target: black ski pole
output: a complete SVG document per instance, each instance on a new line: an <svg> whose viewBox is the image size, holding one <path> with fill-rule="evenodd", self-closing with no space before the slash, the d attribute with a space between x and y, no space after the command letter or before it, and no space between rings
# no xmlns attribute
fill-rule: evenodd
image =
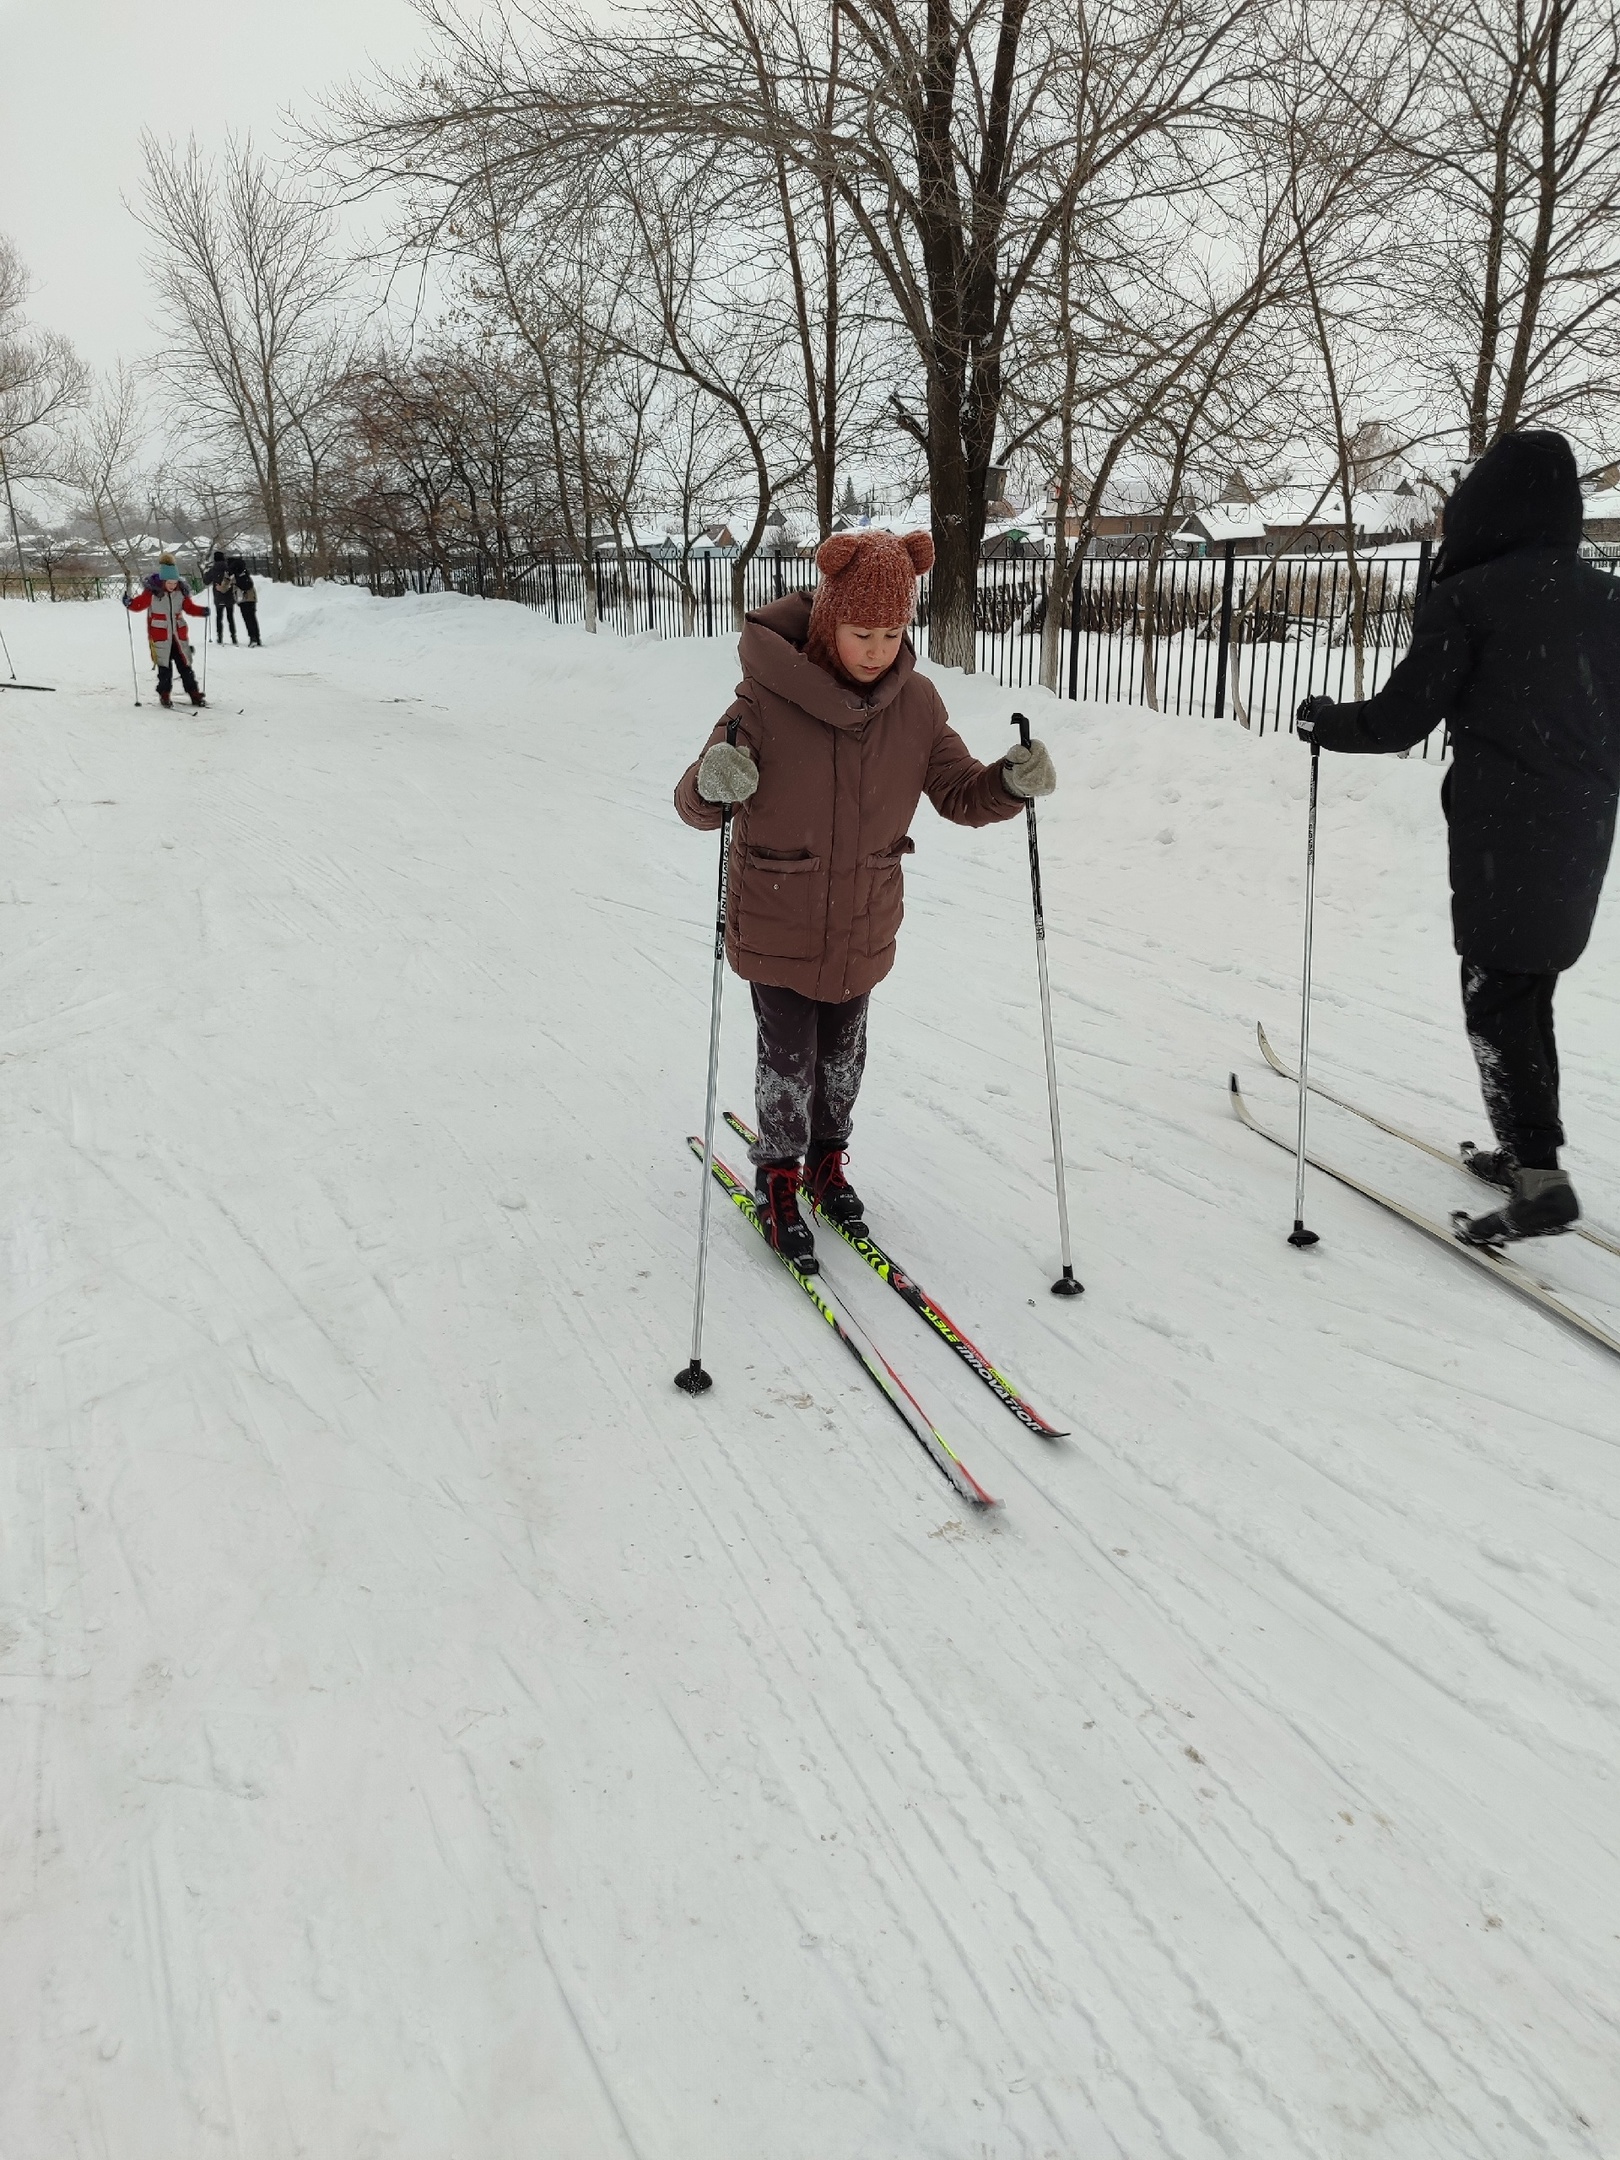
<svg viewBox="0 0 1620 2160"><path fill-rule="evenodd" d="M1075 1277L1072 1263L1063 1146L1045 938L1045 929L1035 804L1033 798L1025 798L1025 805L1039 982L1060 1235L1062 1274L1051 1286L1052 1294L1062 1297L1079 1296L1084 1287ZM1024 747L1030 746L1030 724L1026 716L1017 713L1011 718Z"/></svg>
<svg viewBox="0 0 1620 2160"><path fill-rule="evenodd" d="M723 990L725 934L729 883L729 848L735 804L728 802L724 807L720 836L717 906L714 941L710 1033L704 1133L703 1172L690 1356L687 1364L675 1377L675 1385L688 1394L697 1395L712 1387L712 1379L701 1364L701 1351L711 1197L713 1188L713 1152L717 1099L719 1046ZM739 723L734 718L728 725L726 739L734 747Z"/></svg>
<svg viewBox="0 0 1620 2160"><path fill-rule="evenodd" d="M14 662L11 657L3 635L3 631L0 631L0 652L4 653L11 680L15 682L17 678Z"/></svg>
<svg viewBox="0 0 1620 2160"><path fill-rule="evenodd" d="M1311 761L1309 799L1303 947L1294 1225L1287 1242L1299 1249L1318 1243L1318 1234L1306 1228L1303 1219L1307 1129L1309 1038L1313 943L1314 889L1320 748L1313 736L1310 747Z"/></svg>

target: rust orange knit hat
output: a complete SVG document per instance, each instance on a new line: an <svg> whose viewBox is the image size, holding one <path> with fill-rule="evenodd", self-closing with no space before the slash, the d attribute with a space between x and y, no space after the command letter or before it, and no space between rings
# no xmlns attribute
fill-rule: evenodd
<svg viewBox="0 0 1620 2160"><path fill-rule="evenodd" d="M916 577L932 567L935 552L930 535L919 530L902 537L885 531L867 530L830 535L817 550L816 563L822 574L812 606L807 649L809 657L836 672L836 631L839 624L852 624L865 628L899 628L910 624L915 609Z"/></svg>

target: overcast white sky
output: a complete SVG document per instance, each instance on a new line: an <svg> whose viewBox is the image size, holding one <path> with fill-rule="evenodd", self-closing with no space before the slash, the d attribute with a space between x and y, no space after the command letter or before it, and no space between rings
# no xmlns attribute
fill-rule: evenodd
<svg viewBox="0 0 1620 2160"><path fill-rule="evenodd" d="M182 139L193 129L206 149L248 129L265 149L278 148L284 108L310 105L328 88L366 70L371 58L396 66L424 45L421 22L405 0L167 0L157 6L120 0L0 0L0 228L16 240L35 278L34 318L71 336L83 356L99 367L148 352L155 343L140 271L141 235L119 199L135 195L140 171L139 138L143 128Z"/></svg>

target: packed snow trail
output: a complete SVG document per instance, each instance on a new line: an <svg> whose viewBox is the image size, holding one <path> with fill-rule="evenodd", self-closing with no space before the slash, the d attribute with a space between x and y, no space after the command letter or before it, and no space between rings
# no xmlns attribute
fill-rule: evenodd
<svg viewBox="0 0 1620 2160"><path fill-rule="evenodd" d="M265 591L266 649L215 648L207 714L134 710L115 606L4 607L18 669L60 694L0 700L0 1091L6 1141L0 1713L4 2160L568 2156L568 2160L1530 2160L1620 2151L1620 1421L1612 1362L1321 1179L1308 1196L1318 1249L1289 1251L1293 1167L1230 1118L1227 1067L1273 1116L1291 1099L1252 1048L1255 1014L1288 1011L1296 988L1305 756L1222 723L1037 703L1061 778L1040 827L1078 1269L1088 1294L1061 1307L1023 830L918 824L898 970L878 994L851 1171L882 1236L1073 1437L1029 1435L825 1232L825 1265L1005 1507L965 1509L732 1210L716 1210L705 1354L716 1388L694 1403L670 1386L686 1356L715 864L668 798L736 677L727 647L597 641L498 604ZM1323 768L1313 1049L1323 1074L1417 1130L1484 1136L1459 1020L1433 767L1362 759ZM1620 907L1559 997L1574 1177L1592 1220L1620 1223ZM1460 1176L1322 1104L1312 1114L1324 1150L1443 1209ZM981 756L1009 742L1013 695L943 677L952 713ZM1615 1325L1613 1262L1563 1239L1536 1263ZM750 1101L747 998L729 986L721 1097Z"/></svg>

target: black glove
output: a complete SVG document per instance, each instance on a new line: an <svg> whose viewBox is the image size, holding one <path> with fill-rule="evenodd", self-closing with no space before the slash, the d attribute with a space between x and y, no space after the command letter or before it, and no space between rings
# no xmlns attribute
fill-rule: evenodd
<svg viewBox="0 0 1620 2160"><path fill-rule="evenodd" d="M1336 711L1336 701L1325 696L1309 696L1300 703L1295 716L1295 732L1302 741L1314 747L1316 726L1319 721L1329 717Z"/></svg>

